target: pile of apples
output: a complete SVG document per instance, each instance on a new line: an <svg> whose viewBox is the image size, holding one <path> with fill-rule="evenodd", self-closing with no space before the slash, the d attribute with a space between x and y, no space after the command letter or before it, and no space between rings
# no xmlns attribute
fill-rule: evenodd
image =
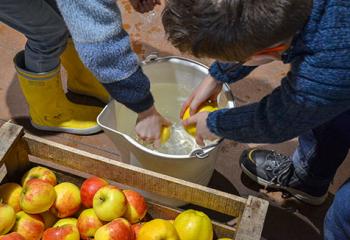
<svg viewBox="0 0 350 240"><path fill-rule="evenodd" d="M72 183L68 182L57 183L56 175L50 170L39 166L31 169L24 175L21 182L22 186L16 183L6 183L0 186L0 240L77 240L81 239L114 240L213 240L213 229L211 221L204 213L193 210L187 210L177 216L175 220L156 219L146 222L142 222L147 212L147 205L143 196L134 190L123 190L111 185L104 179L94 176L85 180L80 189ZM231 240L226 237L220 240Z"/></svg>

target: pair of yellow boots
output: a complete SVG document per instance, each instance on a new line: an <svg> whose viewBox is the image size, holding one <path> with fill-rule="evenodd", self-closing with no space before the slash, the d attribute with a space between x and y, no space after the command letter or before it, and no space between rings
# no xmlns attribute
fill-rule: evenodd
<svg viewBox="0 0 350 240"><path fill-rule="evenodd" d="M63 90L60 74L60 67L45 73L32 73L24 69L24 52L19 52L14 59L17 73L21 88L28 104L32 125L36 128L41 130L63 132L84 135L93 134L102 131L96 121L97 116L101 112L101 108L92 106L88 106L74 103L68 100ZM105 103L109 101L110 97L107 92L88 69L81 62L77 54L72 41L70 40L61 58L62 64L67 71L68 76L67 85L70 91L80 94L94 97Z"/></svg>

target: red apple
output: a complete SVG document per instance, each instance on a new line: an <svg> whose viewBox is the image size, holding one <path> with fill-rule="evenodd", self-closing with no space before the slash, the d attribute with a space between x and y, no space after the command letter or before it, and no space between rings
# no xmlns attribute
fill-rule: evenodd
<svg viewBox="0 0 350 240"><path fill-rule="evenodd" d="M8 233L10 234L0 236L0 240L25 240L25 238L23 236L16 232L11 232L13 233Z"/></svg>
<svg viewBox="0 0 350 240"><path fill-rule="evenodd" d="M88 208L92 208L93 204L93 198L95 194L101 187L109 185L107 184L109 183L105 180L101 178L94 176L92 176L84 181L80 188L81 200L84 207Z"/></svg>
<svg viewBox="0 0 350 240"><path fill-rule="evenodd" d="M20 202L20 196L22 189L22 188L19 184L15 183L6 183L0 186L0 200L2 197L3 202L9 205L17 212L21 211Z"/></svg>
<svg viewBox="0 0 350 240"><path fill-rule="evenodd" d="M136 223L142 220L145 216L147 212L147 205L145 200L143 196L137 192L132 190L123 190L123 192L127 200L127 209L123 216L125 218L131 223Z"/></svg>
<svg viewBox="0 0 350 240"><path fill-rule="evenodd" d="M22 181L22 186L24 186L28 180L33 179L40 179L54 186L58 183L57 182L55 174L50 170L44 167L42 167L38 166L31 169L23 176Z"/></svg>
<svg viewBox="0 0 350 240"><path fill-rule="evenodd" d="M16 214L14 210L11 206L7 204L2 204L0 201L0 235L2 235L8 233L11 229L15 223L16 219Z"/></svg>
<svg viewBox="0 0 350 240"><path fill-rule="evenodd" d="M28 214L23 211L21 211L16 214L16 222L13 228L12 229L13 232L16 232L23 236L26 240L40 240L44 230L44 225L42 217L39 215L34 215Z"/></svg>
<svg viewBox="0 0 350 240"><path fill-rule="evenodd" d="M103 222L98 218L96 214L92 208L83 211L80 215L78 219L77 225L80 235L81 239L89 239L94 238L94 236L98 228L99 229L102 225L103 227Z"/></svg>
<svg viewBox="0 0 350 240"><path fill-rule="evenodd" d="M126 198L122 191L118 188L112 185L108 185L101 188L97 191L94 197L93 202L93 208L98 218L104 221L111 221L122 216L125 212L127 208L127 203Z"/></svg>
<svg viewBox="0 0 350 240"><path fill-rule="evenodd" d="M43 234L42 240L79 240L80 238L79 232L76 226L68 224L69 225L65 225L58 227L56 227L48 228Z"/></svg>
<svg viewBox="0 0 350 240"><path fill-rule="evenodd" d="M48 210L54 203L56 198L56 194L52 185L40 179L31 179L27 181L22 190L20 198L20 205L23 211L31 214L35 214L42 213Z"/></svg>
<svg viewBox="0 0 350 240"><path fill-rule="evenodd" d="M135 223L137 224L133 224L131 227L132 230L134 234L134 239L136 240L139 232L144 223Z"/></svg>
<svg viewBox="0 0 350 240"><path fill-rule="evenodd" d="M96 232L95 236L95 240L134 240L134 234L132 231L130 223L125 219L123 218L118 218L99 228Z"/></svg>
<svg viewBox="0 0 350 240"><path fill-rule="evenodd" d="M81 201L79 188L75 185L71 183L67 182L64 182L59 184L54 187L57 197L55 202L52 207L51 210L57 217L61 218L65 218L74 215L80 208Z"/></svg>

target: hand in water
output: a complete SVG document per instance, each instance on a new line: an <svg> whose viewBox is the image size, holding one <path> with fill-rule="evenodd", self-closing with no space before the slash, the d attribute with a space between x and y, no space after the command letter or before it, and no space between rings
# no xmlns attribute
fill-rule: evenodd
<svg viewBox="0 0 350 240"><path fill-rule="evenodd" d="M160 146L160 137L161 131L164 126L169 126L172 124L168 120L161 116L154 106L151 107L151 108L143 112L138 114L138 117L136 123L135 130L138 137L142 140L147 142L148 143L154 143L155 146L158 147Z"/></svg>
<svg viewBox="0 0 350 240"><path fill-rule="evenodd" d="M222 88L222 83L216 80L212 77L209 74L201 83L192 93L187 99L182 106L182 108L180 114L181 119L183 115L187 108L190 107L190 114L191 116L197 112L198 108L200 105L208 100L216 101L217 97L220 92Z"/></svg>
<svg viewBox="0 0 350 240"><path fill-rule="evenodd" d="M132 5L135 10L141 13L145 13L153 10L156 5L161 5L160 0L130 0L131 5Z"/></svg>

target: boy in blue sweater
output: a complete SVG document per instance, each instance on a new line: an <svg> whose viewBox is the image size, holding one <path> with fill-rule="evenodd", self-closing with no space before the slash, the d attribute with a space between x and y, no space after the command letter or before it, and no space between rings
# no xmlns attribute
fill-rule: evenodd
<svg viewBox="0 0 350 240"><path fill-rule="evenodd" d="M111 97L122 103L130 109L138 113L138 120L136 126L136 132L144 140L159 142L160 131L163 125L169 125L168 121L159 114L153 105L154 101L150 89L150 82L140 68L136 54L131 50L129 37L122 27L121 15L115 0L89 0L85 1L73 0L57 0L57 6L55 0L2 0L0 4L0 21L12 27L25 35L28 39L24 51L17 54L14 60L21 87L29 107L32 126L44 130L66 132L78 134L92 134L101 130L96 122L96 118L101 109L97 107L74 104L67 99L63 91L60 75L60 62L68 72L68 89L74 92L95 97L107 103ZM130 0L135 9L141 12L151 11L160 0ZM73 40L67 38L70 32ZM79 54L79 59L75 47Z"/></svg>
<svg viewBox="0 0 350 240"><path fill-rule="evenodd" d="M191 53L198 57L208 57L219 59L210 66L210 74L198 87L184 104L183 110L189 106L193 115L183 125L197 125L197 142L202 144L204 139L222 137L244 143L279 143L299 136L299 146L293 155L289 157L268 150L252 149L244 152L240 161L243 171L250 177L261 185L286 191L303 201L315 205L323 203L327 195L329 185L338 168L344 160L350 148L350 2L345 0L199 0L182 1L178 0L168 0L163 13L163 23L169 39L181 51ZM216 95L224 82L232 83L245 77L258 66L276 60L291 64L291 69L287 76L282 79L281 85L259 102L232 109L219 110L212 113L204 112L195 114L199 105ZM325 223L325 239L350 239L350 182L348 181L339 190L331 207L328 212Z"/></svg>

